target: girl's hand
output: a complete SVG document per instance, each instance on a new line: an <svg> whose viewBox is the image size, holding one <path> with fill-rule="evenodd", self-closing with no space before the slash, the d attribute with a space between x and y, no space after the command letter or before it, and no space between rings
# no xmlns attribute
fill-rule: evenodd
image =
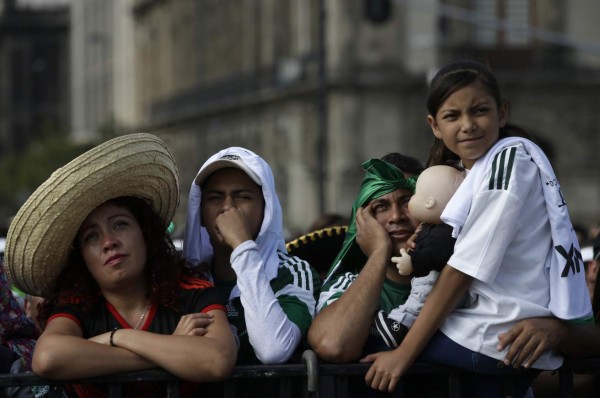
<svg viewBox="0 0 600 398"><path fill-rule="evenodd" d="M173 334L174 335L204 336L207 332L207 327L213 323L213 315L206 313L193 313L182 316Z"/></svg>
<svg viewBox="0 0 600 398"><path fill-rule="evenodd" d="M387 391L391 394L395 389L399 380L409 367L411 365L402 360L402 355L399 356L398 349L391 351L387 351L370 354L360 360L361 363L373 362L365 377L365 381L371 388L382 391Z"/></svg>

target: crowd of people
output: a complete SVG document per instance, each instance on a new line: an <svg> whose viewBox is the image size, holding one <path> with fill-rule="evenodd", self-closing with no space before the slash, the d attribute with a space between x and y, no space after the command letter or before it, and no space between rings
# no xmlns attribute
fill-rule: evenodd
<svg viewBox="0 0 600 398"><path fill-rule="evenodd" d="M183 380L179 394L185 397L207 392L206 381L217 391L236 364L282 364L299 358L305 348L313 349L321 361L335 363L370 362L364 382L353 391L359 396L393 391L414 361L446 365L461 369L460 394L465 397L503 397L503 376L510 375L515 382L516 396L532 396L534 379L542 372L560 368L564 356L600 356L600 334L596 322L600 309L600 288L596 283L592 305L578 243L558 181L546 156L522 128L508 123L509 107L490 68L480 63L464 59L442 67L431 81L426 110L434 141L426 167L416 158L395 152L363 162L364 178L350 213L345 238L327 272L286 251L282 212L270 166L259 155L240 147L225 148L205 161L190 186L183 252L176 251L167 229L179 202L179 175L172 154L159 138L145 133L125 135L105 142L58 169L27 200L12 221L7 237L5 263L0 272L3 302L0 362L4 373L30 371L50 379L69 380L161 367ZM107 393L104 386L76 384L66 386L64 395L90 397ZM160 393L152 382L127 384L125 395L150 397ZM27 294L25 309L16 303L4 274L13 285ZM406 391L435 391L444 385L415 383ZM593 264L586 269L597 271L600 243L595 243ZM249 388L247 392L269 397L268 387ZM45 392L40 386L19 393L39 397Z"/></svg>

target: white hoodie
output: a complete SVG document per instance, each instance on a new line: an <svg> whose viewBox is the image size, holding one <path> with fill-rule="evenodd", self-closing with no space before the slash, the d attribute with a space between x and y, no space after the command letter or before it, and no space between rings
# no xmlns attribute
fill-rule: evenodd
<svg viewBox="0 0 600 398"><path fill-rule="evenodd" d="M287 317L270 285L271 281L277 277L279 265L278 252L287 253L283 232L282 211L275 189L272 172L268 164L260 157L251 151L238 147L230 147L219 152L208 159L201 168L190 189L187 213L187 222L184 243L184 256L194 264L212 263L213 251L206 228L202 226L201 213L201 187L197 184L198 176L205 179L207 170L211 174L219 168L215 163L220 162L222 167L237 167L243 170L254 180L259 179L265 203L264 216L258 236L255 241L247 241L238 246L231 254L230 261L237 276L237 283L231 292L229 302L239 296L244 309L246 325L250 342L258 359L263 363L282 363L287 361L301 342L301 329ZM314 293L309 290L297 292L306 301ZM313 297L312 313L314 317L314 299Z"/></svg>

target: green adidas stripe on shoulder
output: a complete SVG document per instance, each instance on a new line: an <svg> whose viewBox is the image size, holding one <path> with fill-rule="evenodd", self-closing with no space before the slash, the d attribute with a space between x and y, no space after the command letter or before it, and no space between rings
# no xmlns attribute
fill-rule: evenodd
<svg viewBox="0 0 600 398"><path fill-rule="evenodd" d="M295 256L289 256L281 252L278 252L279 259L280 261L277 280L285 280L289 281L291 279L293 284L306 290L312 291L314 290L313 273L309 264L305 261ZM287 273L287 277L283 276ZM281 288L284 286L276 286Z"/></svg>
<svg viewBox="0 0 600 398"><path fill-rule="evenodd" d="M492 168L489 183L489 189L492 190L496 189L499 190L504 190L508 189L513 167L517 148L513 146L513 147L506 148L496 155L492 163Z"/></svg>
<svg viewBox="0 0 600 398"><path fill-rule="evenodd" d="M352 283L353 283L357 276L357 275L348 272L344 274L337 277L337 279L333 279L329 284L332 290L343 290L343 291L347 290Z"/></svg>

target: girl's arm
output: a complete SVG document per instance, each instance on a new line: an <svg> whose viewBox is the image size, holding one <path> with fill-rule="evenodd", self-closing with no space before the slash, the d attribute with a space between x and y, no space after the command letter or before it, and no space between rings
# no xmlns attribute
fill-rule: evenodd
<svg viewBox="0 0 600 398"><path fill-rule="evenodd" d="M79 327L74 320L64 317L59 317L51 320L47 325L45 330L39 338L34 351L32 367L34 372L41 376L53 379L70 379L100 376L113 373L148 369L157 367L154 363L132 352L96 343L83 338Z"/></svg>
<svg viewBox="0 0 600 398"><path fill-rule="evenodd" d="M361 363L375 361L365 376L366 383L377 390L393 392L399 380L413 363L449 314L457 305L466 292L472 281L471 277L447 265L443 269L413 326L411 328L399 347L392 351L381 352L369 355L362 359Z"/></svg>

